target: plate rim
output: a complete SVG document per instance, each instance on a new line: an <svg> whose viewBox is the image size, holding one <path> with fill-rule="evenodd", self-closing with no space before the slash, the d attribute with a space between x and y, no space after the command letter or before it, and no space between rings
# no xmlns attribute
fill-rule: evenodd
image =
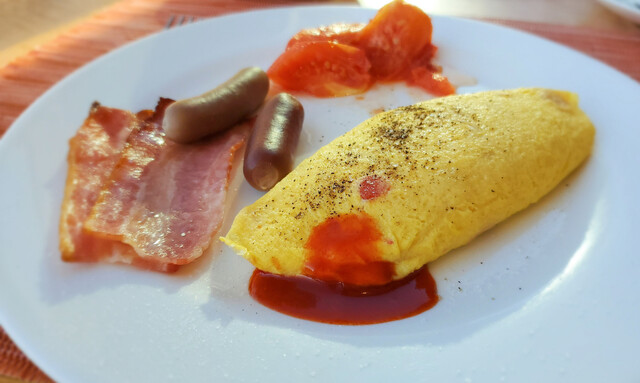
<svg viewBox="0 0 640 383"><path fill-rule="evenodd" d="M28 114L39 108L40 104L47 102L51 95L56 93L60 84L75 81L74 78L86 71L90 71L92 66L97 65L108 57L119 54L122 49L133 49L140 44L145 44L149 41L153 40L166 33L171 33L171 30L164 30L127 43L92 60L83 65L57 82L46 91L27 107L11 125L0 142L0 153L7 149L2 141L11 142L18 129L24 129L22 121L28 118ZM528 37L542 40L547 43L582 56L581 59L587 59L599 65L624 77L626 81L631 80L636 86L640 84L628 75L582 52L548 39L528 32L505 26L477 20L438 15L429 15L434 19L444 19L475 24L483 27L496 28L503 32L520 34ZM40 368L51 377L61 380L69 376L58 375L55 366L49 366L46 360L46 356L42 356L29 345L27 340L23 339L22 335L14 331L10 321L6 319L10 316L0 308L0 321L5 331L21 350ZM309 9L320 8L328 10L332 9L341 10L347 8L358 10L374 11L373 9L347 5L301 5L303 6L284 7L236 12L203 20L203 22L216 22L222 18L237 18L252 14L287 12L292 9ZM640 85L636 89L640 91Z"/></svg>

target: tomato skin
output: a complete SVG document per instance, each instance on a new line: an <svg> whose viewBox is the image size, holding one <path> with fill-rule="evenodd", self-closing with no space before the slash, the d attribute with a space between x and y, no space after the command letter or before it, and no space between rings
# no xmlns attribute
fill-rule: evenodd
<svg viewBox="0 0 640 383"><path fill-rule="evenodd" d="M455 93L455 88L446 77L441 74L424 67L416 67L411 70L411 77L406 81L411 85L416 85L426 90L430 93L437 96L443 96L450 95Z"/></svg>
<svg viewBox="0 0 640 383"><path fill-rule="evenodd" d="M318 97L339 97L362 93L371 86L371 77L369 73L371 65L365 54L361 49L343 44L325 41L318 41L295 45L285 51L272 65L267 72L271 80L275 82L288 91L294 91L305 92Z"/></svg>
<svg viewBox="0 0 640 383"><path fill-rule="evenodd" d="M396 0L382 7L375 16L361 31L355 44L365 51L372 65L372 75L377 79L383 81L391 81L401 79L406 72L413 66L412 61L431 43L432 25L430 17L415 6Z"/></svg>
<svg viewBox="0 0 640 383"><path fill-rule="evenodd" d="M437 96L455 93L455 88L441 73L443 69L431 62L437 51L437 47L431 43L432 26L430 17L418 8L401 0L394 0L379 10L372 20L366 25L341 23L309 29L302 30L291 38L284 53L276 60L267 73L273 82L285 90L303 92L319 97L338 97L363 93L375 82L387 82L402 81L422 88Z"/></svg>
<svg viewBox="0 0 640 383"><path fill-rule="evenodd" d="M297 45L312 42L316 42L325 41L349 45L353 45L353 43L357 38L359 33L364 26L364 24L357 23L353 24L343 23L337 23L326 26L323 26L316 28L305 29L299 32L291 38L287 45L286 49L289 49Z"/></svg>
<svg viewBox="0 0 640 383"><path fill-rule="evenodd" d="M435 72L440 72L441 68L437 67L432 63L432 59L435 57L438 48L434 44L428 43L422 50L422 51L417 54L412 61L411 66L412 68L419 67L425 67Z"/></svg>

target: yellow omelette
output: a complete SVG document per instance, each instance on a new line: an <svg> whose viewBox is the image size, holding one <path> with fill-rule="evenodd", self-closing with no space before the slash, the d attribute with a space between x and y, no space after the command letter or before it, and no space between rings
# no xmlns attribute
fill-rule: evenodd
<svg viewBox="0 0 640 383"><path fill-rule="evenodd" d="M284 275L306 275L319 279L361 285L376 285L402 278L453 249L466 244L479 234L540 199L587 158L593 145L595 130L588 117L578 108L578 96L569 92L535 88L493 91L440 98L378 114L336 139L303 162L264 196L238 214L223 241L261 270Z"/></svg>

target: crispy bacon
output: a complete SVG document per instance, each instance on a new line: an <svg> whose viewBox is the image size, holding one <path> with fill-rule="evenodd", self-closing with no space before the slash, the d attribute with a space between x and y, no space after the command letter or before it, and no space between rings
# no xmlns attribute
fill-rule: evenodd
<svg viewBox="0 0 640 383"><path fill-rule="evenodd" d="M91 107L89 115L74 137L69 142L70 147L67 160L69 166L61 215L60 226L60 248L63 261L86 261L96 259L99 249L110 246L100 241L94 241L83 233L83 224L96 200L104 182L108 177L118 160L130 133L139 123L138 119L132 114L126 111L104 107L95 102Z"/></svg>
<svg viewBox="0 0 640 383"><path fill-rule="evenodd" d="M72 212L75 232L75 247L66 251L62 232L65 225L61 225L61 238L64 260L122 262L162 271L175 271L179 266L190 262L199 257L210 244L213 234L221 227L231 167L235 153L243 144L249 126L240 126L195 144L181 145L165 138L160 123L164 109L172 100L161 99L155 112L142 112L135 116L128 114L132 124L126 143L104 149L110 153L109 166L94 168L81 160L86 153L97 149L91 142L71 149L75 154L69 156L69 175L66 195L79 184L84 190L84 184L90 186L83 197L82 210L77 212L77 203L70 204L67 197L62 210ZM82 172L91 173L92 180L88 183L78 174ZM86 122L75 137L84 135Z"/></svg>

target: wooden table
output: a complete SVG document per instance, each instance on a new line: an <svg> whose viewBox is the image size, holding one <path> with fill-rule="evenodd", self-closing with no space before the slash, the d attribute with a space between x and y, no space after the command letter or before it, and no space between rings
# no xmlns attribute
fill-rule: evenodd
<svg viewBox="0 0 640 383"><path fill-rule="evenodd" d="M79 22L90 14L118 1L116 0L60 0L56 1L44 0L0 0L0 68L12 59L26 53L38 44L48 40L62 31Z"/></svg>
<svg viewBox="0 0 640 383"><path fill-rule="evenodd" d="M632 33L640 35L640 27L618 16L602 6L595 0L419 0L409 1L419 5L429 12L435 14L477 18L492 18L549 23L576 26L587 26L604 30ZM119 0L0 0L0 67L17 57L27 52L40 43L48 40L71 26L80 22L89 15ZM364 6L380 7L388 0L361 0L358 2Z"/></svg>
<svg viewBox="0 0 640 383"><path fill-rule="evenodd" d="M640 37L640 27L614 14L594 0L415 0L410 2L418 4L429 13L434 14L487 19L498 19L516 21L523 21L589 28L636 38ZM27 53L40 44L48 41L63 32L81 23L91 15L119 1L118 0L0 0L0 69ZM385 4L388 0L359 0L363 6L379 7ZM0 375L0 383L14 383L23 381Z"/></svg>

